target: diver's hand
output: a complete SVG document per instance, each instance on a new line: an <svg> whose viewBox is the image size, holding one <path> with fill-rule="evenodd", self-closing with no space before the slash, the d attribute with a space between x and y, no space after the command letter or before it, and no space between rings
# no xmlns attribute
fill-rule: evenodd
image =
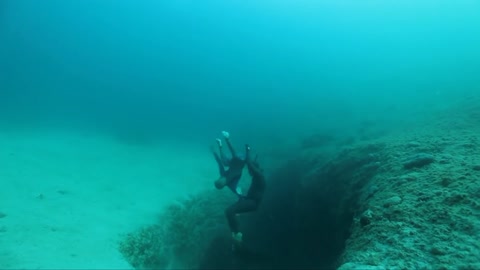
<svg viewBox="0 0 480 270"><path fill-rule="evenodd" d="M221 147L222 147L222 143L221 139L217 138L216 141L218 146Z"/></svg>
<svg viewBox="0 0 480 270"><path fill-rule="evenodd" d="M225 131L222 131L222 135L223 135L225 139L229 139L230 135L229 132Z"/></svg>

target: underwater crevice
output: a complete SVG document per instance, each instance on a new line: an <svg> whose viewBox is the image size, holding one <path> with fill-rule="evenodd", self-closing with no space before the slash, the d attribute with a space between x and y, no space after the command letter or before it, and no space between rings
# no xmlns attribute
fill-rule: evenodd
<svg viewBox="0 0 480 270"><path fill-rule="evenodd" d="M199 268L206 269L335 269L341 255L344 250L346 241L350 236L350 231L356 214L359 210L358 202L363 189L378 170L377 153L382 147L381 145L370 145L362 148L354 148L343 151L333 158L329 160L301 157L290 161L270 175L268 182L268 190L261 207L256 213L245 215L240 217L243 223L245 241L249 254L241 253L223 252L231 248L231 243L226 239L213 241Z"/></svg>

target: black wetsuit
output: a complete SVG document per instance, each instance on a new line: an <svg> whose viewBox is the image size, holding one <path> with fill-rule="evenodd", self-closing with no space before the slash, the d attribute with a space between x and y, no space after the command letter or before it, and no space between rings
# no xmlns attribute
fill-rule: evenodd
<svg viewBox="0 0 480 270"><path fill-rule="evenodd" d="M232 155L232 159L228 160L222 151L220 152L221 156L214 152L214 156L217 162L219 167L219 171L221 176L226 178L226 184L232 191L238 195L237 188L238 182L240 181L245 164L245 160L238 156L236 153L229 140L227 138L226 142ZM228 170L225 170L225 166L228 166Z"/></svg>
<svg viewBox="0 0 480 270"><path fill-rule="evenodd" d="M246 196L241 195L238 201L226 209L225 212L228 222L230 228L233 233L238 233L239 229L238 227L238 223L236 218L236 214L249 212L254 211L258 208L262 199L265 189L266 185L265 181L265 177L263 173L257 165L251 161L249 155L247 150L246 164L252 177L252 181L250 187Z"/></svg>

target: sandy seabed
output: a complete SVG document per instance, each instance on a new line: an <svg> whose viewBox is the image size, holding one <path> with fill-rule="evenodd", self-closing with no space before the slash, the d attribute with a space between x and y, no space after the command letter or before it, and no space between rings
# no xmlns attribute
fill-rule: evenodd
<svg viewBox="0 0 480 270"><path fill-rule="evenodd" d="M219 174L206 145L171 140L152 145L139 145L125 144L105 136L55 131L46 132L0 133L0 177L1 181L0 198L0 268L4 269L101 268L132 269L118 251L118 242L122 235L128 233L142 225L155 222L163 207L180 197L205 189L212 188L211 180Z"/></svg>

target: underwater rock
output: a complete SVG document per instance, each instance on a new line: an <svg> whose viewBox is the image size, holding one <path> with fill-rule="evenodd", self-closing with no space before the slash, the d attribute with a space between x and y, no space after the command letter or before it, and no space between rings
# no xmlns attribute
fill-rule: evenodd
<svg viewBox="0 0 480 270"><path fill-rule="evenodd" d="M0 213L0 218L5 218L7 215L5 213L1 212Z"/></svg>
<svg viewBox="0 0 480 270"><path fill-rule="evenodd" d="M441 156L438 162L441 164L449 164L455 159L452 155L446 154Z"/></svg>
<svg viewBox="0 0 480 270"><path fill-rule="evenodd" d="M390 198L385 201L384 206L385 207L390 207L390 206L399 204L403 201L402 200L399 196L394 196Z"/></svg>
<svg viewBox="0 0 480 270"><path fill-rule="evenodd" d="M447 187L452 183L455 181L451 178L449 177L443 177L441 181L440 182L441 186L446 187Z"/></svg>
<svg viewBox="0 0 480 270"><path fill-rule="evenodd" d="M370 210L366 210L362 215L360 218L360 223L362 227L366 226L370 224L373 217L373 212Z"/></svg>
<svg viewBox="0 0 480 270"><path fill-rule="evenodd" d="M480 269L480 254L477 241L480 204L478 200L480 192L480 162L477 151L479 143L475 142L477 148L460 147L471 138L478 138L478 130L451 129L444 130L435 126L412 134L404 134L389 139L386 149L375 154L381 157L382 167L367 184L378 186L379 190L371 197L362 196L356 205L357 215L338 265L340 270L384 267L388 269L450 269L454 268L469 269ZM364 212L369 206L373 212L373 219L369 218Z"/></svg>
<svg viewBox="0 0 480 270"><path fill-rule="evenodd" d="M411 156L403 162L403 166L405 169L420 168L425 166L431 163L435 160L433 156L429 154L424 153L421 153Z"/></svg>
<svg viewBox="0 0 480 270"><path fill-rule="evenodd" d="M372 197L373 197L373 196L379 189L377 185L370 185L366 190L365 194L365 198L368 199Z"/></svg>
<svg viewBox="0 0 480 270"><path fill-rule="evenodd" d="M431 247L430 252L433 255L437 256L441 256L447 254L447 250L446 252L445 247L438 245Z"/></svg>

